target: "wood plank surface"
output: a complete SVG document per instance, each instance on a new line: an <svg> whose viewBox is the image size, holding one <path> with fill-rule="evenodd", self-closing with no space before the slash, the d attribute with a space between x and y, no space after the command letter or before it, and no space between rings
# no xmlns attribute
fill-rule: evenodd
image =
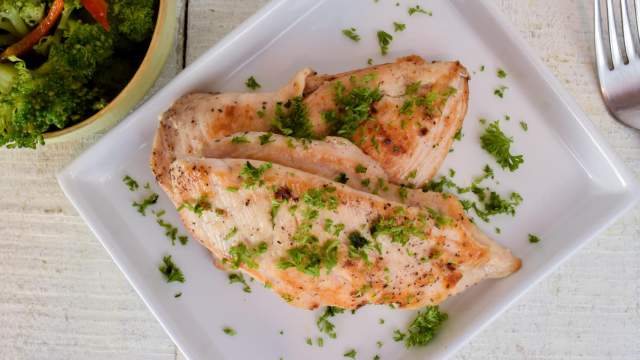
<svg viewBox="0 0 640 360"><path fill-rule="evenodd" d="M0 359L170 359L183 358L109 257L65 198L53 175L101 136L95 135L78 141L49 145L37 150L0 150L0 272L4 275L0 285ZM462 359L640 359L640 210L638 206L586 246L548 278L540 283L454 357ZM593 64L591 0L493 0L574 97L629 168L640 178L640 132L621 125L608 115L599 95ZM165 84L187 64L191 62L264 4L267 0L187 0L179 0L179 27L175 50L154 90Z"/></svg>

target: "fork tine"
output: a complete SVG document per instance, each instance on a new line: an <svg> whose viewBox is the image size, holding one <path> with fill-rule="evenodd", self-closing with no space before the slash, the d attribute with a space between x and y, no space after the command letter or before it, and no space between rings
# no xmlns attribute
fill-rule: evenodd
<svg viewBox="0 0 640 360"><path fill-rule="evenodd" d="M594 36L596 56L596 62L599 73L603 71L610 69L609 68L605 55L603 40L603 36L602 21L601 17L602 15L601 9L600 0L594 0Z"/></svg>
<svg viewBox="0 0 640 360"><path fill-rule="evenodd" d="M618 42L617 32L615 22L614 8L613 7L612 0L606 0L607 10L607 15L608 29L609 39L611 51L612 64L614 68L623 64L620 49Z"/></svg>
<svg viewBox="0 0 640 360"><path fill-rule="evenodd" d="M627 0L621 0L622 19L623 35L626 53L629 63L637 58L636 54L633 36L631 29L631 20L628 13L628 5Z"/></svg>

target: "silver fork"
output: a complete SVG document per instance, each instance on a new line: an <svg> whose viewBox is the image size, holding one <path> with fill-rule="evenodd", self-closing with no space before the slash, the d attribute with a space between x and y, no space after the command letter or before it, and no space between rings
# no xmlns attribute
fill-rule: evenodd
<svg viewBox="0 0 640 360"><path fill-rule="evenodd" d="M606 0L606 10L611 58L611 66L605 50L603 27L600 0L594 0L595 8L595 42L596 60L601 91L605 103L611 114L621 122L640 130L640 57L635 47L627 0L620 0L624 48L619 46L612 0ZM636 18L637 32L640 33L640 0L634 0ZM624 62L623 51L628 61Z"/></svg>

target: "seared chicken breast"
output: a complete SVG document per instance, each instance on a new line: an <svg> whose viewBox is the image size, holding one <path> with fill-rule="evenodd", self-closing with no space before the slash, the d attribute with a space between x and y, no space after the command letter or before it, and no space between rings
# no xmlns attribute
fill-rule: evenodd
<svg viewBox="0 0 640 360"><path fill-rule="evenodd" d="M325 305L354 308L370 303L379 304L393 303L403 308L418 308L439 303L448 297L485 278L505 276L520 267L520 261L484 236L469 232L466 218L458 204L428 193L422 198L416 196L416 202L440 205L434 207L411 206L358 190L322 177L280 165L255 160L225 159L179 159L170 166L172 198L180 208L180 216L193 236L230 267L239 268L270 287L291 305L311 309Z"/></svg>
<svg viewBox="0 0 640 360"><path fill-rule="evenodd" d="M392 63L336 75L316 75L311 69L303 69L282 89L274 93L229 93L223 94L197 93L184 96L162 115L154 143L151 164L155 176L165 191L170 192L169 167L175 159L204 156L210 143L222 137L245 131L265 131L269 130L299 137L321 138L330 134L348 138L382 167L391 182L422 185L435 174L448 152L454 135L461 126L467 108L468 96L468 73L459 62L427 62L417 56L409 56Z"/></svg>

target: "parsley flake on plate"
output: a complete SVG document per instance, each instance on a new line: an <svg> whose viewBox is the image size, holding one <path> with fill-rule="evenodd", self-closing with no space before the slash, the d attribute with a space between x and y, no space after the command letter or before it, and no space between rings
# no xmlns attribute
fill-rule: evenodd
<svg viewBox="0 0 640 360"><path fill-rule="evenodd" d="M179 267L173 262L171 254L164 256L162 261L163 263L159 266L158 270L164 275L165 279L168 283L173 282L177 282L184 283L185 279L183 274Z"/></svg>
<svg viewBox="0 0 640 360"><path fill-rule="evenodd" d="M397 22L393 22L394 27L394 31L397 32L401 32L405 30L406 28L406 24Z"/></svg>
<svg viewBox="0 0 640 360"><path fill-rule="evenodd" d="M150 206L156 204L159 197L159 195L155 193L151 193L148 197L144 198L141 202L133 202L132 205L141 215L146 216L146 209Z"/></svg>
<svg viewBox="0 0 640 360"><path fill-rule="evenodd" d="M224 327L223 330L224 333L230 336L234 336L238 333L233 328L226 326L228 327Z"/></svg>
<svg viewBox="0 0 640 360"><path fill-rule="evenodd" d="M498 68L496 73L497 77L503 79L507 77L507 73L501 68Z"/></svg>
<svg viewBox="0 0 640 360"><path fill-rule="evenodd" d="M122 180L131 192L132 191L136 191L139 187L139 186L136 180L134 180L131 176L127 175L125 175Z"/></svg>
<svg viewBox="0 0 640 360"><path fill-rule="evenodd" d="M338 314L342 314L345 310L337 307L329 306L325 308L324 313L317 319L316 324L320 332L327 334L330 338L335 339L337 335L335 329L335 325L328 319Z"/></svg>
<svg viewBox="0 0 640 360"><path fill-rule="evenodd" d="M380 49L382 55L386 55L388 52L389 46L392 40L393 40L393 36L390 34L384 31L381 30L377 32L377 36L378 42Z"/></svg>
<svg viewBox="0 0 640 360"><path fill-rule="evenodd" d="M532 234L528 234L528 239L530 243L536 243L540 242L540 238L536 235Z"/></svg>
<svg viewBox="0 0 640 360"><path fill-rule="evenodd" d="M501 98L504 98L505 92L508 88L507 86L501 85L494 89L494 95L495 95Z"/></svg>
<svg viewBox="0 0 640 360"><path fill-rule="evenodd" d="M344 357L353 358L351 359L356 359L357 353L358 352L354 349L351 349L343 354Z"/></svg>
<svg viewBox="0 0 640 360"><path fill-rule="evenodd" d="M250 287L247 283L242 273L230 273L228 276L229 284L238 283L243 285L243 291L247 293L251 293L252 291Z"/></svg>
<svg viewBox="0 0 640 360"><path fill-rule="evenodd" d="M520 125L523 130L523 131L527 132L528 130L528 124L526 122L522 121L521 120Z"/></svg>
<svg viewBox="0 0 640 360"><path fill-rule="evenodd" d="M256 90L260 88L261 88L261 86L256 80L254 76L250 76L246 81L245 83L246 87L252 90Z"/></svg>
<svg viewBox="0 0 640 360"><path fill-rule="evenodd" d="M423 9L420 5L416 5L415 7L411 7L408 9L408 13L410 16L416 14L424 14L429 16L433 16L432 11Z"/></svg>
<svg viewBox="0 0 640 360"><path fill-rule="evenodd" d="M409 325L406 332L403 332L399 330L394 330L394 341L404 341L405 346L408 348L418 346L425 346L432 340L443 323L447 320L448 316L446 313L440 311L438 306L428 306L422 311L418 312L417 316Z"/></svg>
<svg viewBox="0 0 640 360"><path fill-rule="evenodd" d="M503 169L507 169L512 172L518 169L518 168L524 161L523 155L512 155L510 149L513 139L509 137L501 130L499 121L491 122L480 137L481 143L481 147L494 157L494 158Z"/></svg>
<svg viewBox="0 0 640 360"><path fill-rule="evenodd" d="M356 29L352 27L352 28L343 29L342 32L342 34L346 36L348 38L354 41L354 42L358 42L360 40L360 36L357 34L357 30Z"/></svg>

